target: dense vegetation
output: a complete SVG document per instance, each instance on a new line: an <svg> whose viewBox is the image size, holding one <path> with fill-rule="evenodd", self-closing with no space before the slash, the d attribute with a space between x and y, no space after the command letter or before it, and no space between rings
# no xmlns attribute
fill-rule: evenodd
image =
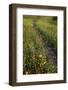
<svg viewBox="0 0 68 90"><path fill-rule="evenodd" d="M57 71L57 63L53 63L57 60L55 59L56 60L52 60L53 58L51 57L57 57L57 18L55 17L47 16L43 17L45 16L24 16L24 20L23 21L24 25L22 26L24 26L23 33L23 54L24 52L23 61L23 74L36 74L51 73L56 73ZM46 48L51 48L52 52L54 52L53 56L49 54L48 53Z"/></svg>

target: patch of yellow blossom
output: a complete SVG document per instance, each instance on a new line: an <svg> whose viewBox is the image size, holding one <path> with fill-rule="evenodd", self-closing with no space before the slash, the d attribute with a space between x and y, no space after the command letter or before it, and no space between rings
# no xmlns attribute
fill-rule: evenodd
<svg viewBox="0 0 68 90"><path fill-rule="evenodd" d="M39 57L42 58L42 55L40 53Z"/></svg>

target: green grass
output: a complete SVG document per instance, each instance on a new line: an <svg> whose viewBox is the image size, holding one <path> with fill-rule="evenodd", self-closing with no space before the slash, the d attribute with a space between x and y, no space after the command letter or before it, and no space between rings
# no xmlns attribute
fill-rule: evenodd
<svg viewBox="0 0 68 90"><path fill-rule="evenodd" d="M56 20L53 20L53 17L46 17L44 18L43 16L43 19L37 20L36 23L36 28L39 28L36 30L39 30L43 37L44 41L47 40L47 43L53 48L56 53L57 51L57 18L55 16Z"/></svg>
<svg viewBox="0 0 68 90"><path fill-rule="evenodd" d="M23 53L24 53L23 60L23 74L36 74L51 73L55 73L56 71L56 66L54 64L48 63L48 59L46 53L45 47L44 46L46 43L46 41L50 46L51 47L55 50L56 53L57 37L57 26L56 19L57 21L56 17L49 17L45 16L47 17L32 16L24 16L23 22L24 22L23 26L24 24L23 34L24 32L23 37L23 50L24 48Z"/></svg>

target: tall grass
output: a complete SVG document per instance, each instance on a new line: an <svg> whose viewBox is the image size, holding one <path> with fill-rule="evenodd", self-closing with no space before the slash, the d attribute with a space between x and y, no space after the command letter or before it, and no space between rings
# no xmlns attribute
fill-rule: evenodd
<svg viewBox="0 0 68 90"><path fill-rule="evenodd" d="M44 17L39 19L39 20L36 20L35 25L37 29L40 33L41 34L45 42L45 40L48 45L51 47L52 47L53 50L54 50L54 52L57 54L57 17ZM46 41L47 40L47 41Z"/></svg>
<svg viewBox="0 0 68 90"><path fill-rule="evenodd" d="M53 48L55 48L57 47L53 44L56 44L56 31L53 30L56 29L56 25L52 24L54 25L50 25L49 22L47 25L47 21L48 21L45 17L45 20L43 17L41 18L30 16L32 17L28 16L24 16L24 20L23 21L24 23L23 27L24 25L23 34L24 32L23 36L24 34L23 39L23 50L24 48L23 53L24 53L23 60L23 74L37 74L48 73L52 73L57 72L54 70L56 70L55 66L52 64L48 63L48 59L47 58L45 49L44 44L45 44L43 40L44 38L45 42L46 42L50 44L50 46L51 44ZM51 23L54 23L50 21L49 19L50 22ZM48 17L46 18L50 19ZM55 23L56 23L55 21L54 24ZM52 28L52 32L51 30ZM41 34L41 36L39 35ZM42 38L40 37L42 36ZM39 33L40 31L40 34Z"/></svg>

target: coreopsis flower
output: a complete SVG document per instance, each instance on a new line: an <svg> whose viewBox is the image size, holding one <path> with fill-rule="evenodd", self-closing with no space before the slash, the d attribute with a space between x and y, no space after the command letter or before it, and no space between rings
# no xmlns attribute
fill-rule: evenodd
<svg viewBox="0 0 68 90"><path fill-rule="evenodd" d="M47 62L45 61L43 64L45 64Z"/></svg>
<svg viewBox="0 0 68 90"><path fill-rule="evenodd" d="M40 53L39 57L42 58L42 55Z"/></svg>

